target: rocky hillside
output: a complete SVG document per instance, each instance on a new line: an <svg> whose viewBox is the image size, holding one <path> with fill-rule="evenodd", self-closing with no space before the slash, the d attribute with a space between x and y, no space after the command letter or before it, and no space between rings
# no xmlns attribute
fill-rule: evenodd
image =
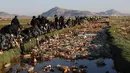
<svg viewBox="0 0 130 73"><path fill-rule="evenodd" d="M53 17L55 14L59 16L63 15L63 16L67 17L80 16L90 16L94 15L99 16L116 16L116 15L120 16L127 15L125 16L129 15L130 15L130 14L128 14L122 13L113 9L102 12L98 12L96 13L88 11L86 11L74 10L59 8L61 7L55 7L51 9L46 12L42 13L43 16L49 17Z"/></svg>

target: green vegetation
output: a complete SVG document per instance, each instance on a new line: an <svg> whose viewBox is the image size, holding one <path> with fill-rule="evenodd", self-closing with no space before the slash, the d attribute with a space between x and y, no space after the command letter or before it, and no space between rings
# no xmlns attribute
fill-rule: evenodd
<svg viewBox="0 0 130 73"><path fill-rule="evenodd" d="M8 20L0 20L0 25L7 25L11 23L11 19L6 19ZM20 24L25 25L31 20L29 19L19 19Z"/></svg>
<svg viewBox="0 0 130 73"><path fill-rule="evenodd" d="M7 51L4 51L4 54L0 55L0 64L2 62L7 63L5 62L10 62L11 59L15 56L20 56L20 49L16 48L12 49L11 49Z"/></svg>
<svg viewBox="0 0 130 73"><path fill-rule="evenodd" d="M116 69L120 71L121 72L125 73L129 73L130 61L130 33L129 35L130 31L130 17L110 17L110 23L111 27L109 31L110 31L110 35L112 36L112 40L111 44L115 45L113 46L112 47L112 53L114 58Z"/></svg>
<svg viewBox="0 0 130 73"><path fill-rule="evenodd" d="M4 54L0 55L0 68L1 70L1 65L8 63L10 63L13 58L15 57L19 57L20 55L20 49L18 48L14 48L7 51L4 51Z"/></svg>
<svg viewBox="0 0 130 73"><path fill-rule="evenodd" d="M128 32L126 35L120 34L124 31L120 31L119 33L119 31L122 27L127 28L124 26L128 24L130 27L130 22L123 21L124 19L129 20L130 20L127 16L126 18L124 17L121 18L120 16L120 18L115 20L114 19L110 19L114 21L111 21L111 24L112 26L110 30L111 34L113 38L113 44L119 46L117 47L122 48L122 57L123 55L125 59L129 61L130 61L130 35Z"/></svg>

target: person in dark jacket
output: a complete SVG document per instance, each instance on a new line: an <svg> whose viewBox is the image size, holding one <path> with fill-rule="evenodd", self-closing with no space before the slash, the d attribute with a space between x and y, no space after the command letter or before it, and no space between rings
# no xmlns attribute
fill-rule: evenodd
<svg viewBox="0 0 130 73"><path fill-rule="evenodd" d="M13 32L13 34L17 35L19 30L21 26L19 21L16 15L12 20L11 23L11 27L9 28L10 32Z"/></svg>
<svg viewBox="0 0 130 73"><path fill-rule="evenodd" d="M35 16L33 16L31 22L32 27L37 26L38 23Z"/></svg>
<svg viewBox="0 0 130 73"><path fill-rule="evenodd" d="M37 18L36 17L38 28L42 27L41 26L41 16L39 14Z"/></svg>
<svg viewBox="0 0 130 73"><path fill-rule="evenodd" d="M19 21L16 15L11 22L11 25L20 25Z"/></svg>
<svg viewBox="0 0 130 73"><path fill-rule="evenodd" d="M71 24L71 18L67 19L66 25L69 27Z"/></svg>
<svg viewBox="0 0 130 73"><path fill-rule="evenodd" d="M65 28L64 17L62 16L60 16L59 20L59 24L61 29L64 28Z"/></svg>
<svg viewBox="0 0 130 73"><path fill-rule="evenodd" d="M53 16L55 17L55 28L58 29L58 22L59 20L57 15Z"/></svg>
<svg viewBox="0 0 130 73"><path fill-rule="evenodd" d="M31 21L31 24L33 28L33 30L36 30L32 32L34 35L35 36L41 35L42 33L42 32L38 27L38 23L39 23L35 16L34 15ZM38 33L37 34L37 32L38 32Z"/></svg>

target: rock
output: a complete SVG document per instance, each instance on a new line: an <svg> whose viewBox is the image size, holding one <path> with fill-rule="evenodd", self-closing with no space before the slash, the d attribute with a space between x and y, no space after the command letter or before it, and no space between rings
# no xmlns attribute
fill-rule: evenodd
<svg viewBox="0 0 130 73"><path fill-rule="evenodd" d="M54 69L52 68L49 70L52 72L54 72Z"/></svg>
<svg viewBox="0 0 130 73"><path fill-rule="evenodd" d="M102 67L106 65L104 62L104 60L100 59L102 60L97 61L96 64L98 67Z"/></svg>
<svg viewBox="0 0 130 73"><path fill-rule="evenodd" d="M75 69L74 70L73 68L72 73L79 73L79 70Z"/></svg>
<svg viewBox="0 0 130 73"><path fill-rule="evenodd" d="M73 68L72 73L87 73L84 69L78 70L79 69L74 69Z"/></svg>
<svg viewBox="0 0 130 73"><path fill-rule="evenodd" d="M31 58L31 54L25 54L27 55L23 55L23 57L24 59Z"/></svg>
<svg viewBox="0 0 130 73"><path fill-rule="evenodd" d="M54 70L51 65L47 65L49 66L44 66L42 70L44 72L54 72Z"/></svg>
<svg viewBox="0 0 130 73"><path fill-rule="evenodd" d="M28 70L29 73L32 73L34 71L34 67L30 67Z"/></svg>
<svg viewBox="0 0 130 73"><path fill-rule="evenodd" d="M1 49L0 51L0 55L2 55L4 53Z"/></svg>
<svg viewBox="0 0 130 73"><path fill-rule="evenodd" d="M65 66L57 65L57 68L64 73L68 73L70 70L71 69L67 66Z"/></svg>
<svg viewBox="0 0 130 73"><path fill-rule="evenodd" d="M82 69L78 71L80 72L78 73L86 73L86 70Z"/></svg>
<svg viewBox="0 0 130 73"><path fill-rule="evenodd" d="M6 68L12 65L10 64L12 63L7 63L3 66Z"/></svg>
<svg viewBox="0 0 130 73"><path fill-rule="evenodd" d="M79 68L87 68L87 66L81 65L80 64Z"/></svg>

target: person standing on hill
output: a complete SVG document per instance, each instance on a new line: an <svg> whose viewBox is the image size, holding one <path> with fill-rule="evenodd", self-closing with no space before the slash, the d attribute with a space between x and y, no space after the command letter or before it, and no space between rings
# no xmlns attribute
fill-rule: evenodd
<svg viewBox="0 0 130 73"><path fill-rule="evenodd" d="M37 23L37 25L40 30L41 30L42 25L41 16L39 14L37 19L36 17Z"/></svg>
<svg viewBox="0 0 130 73"><path fill-rule="evenodd" d="M62 15L59 19L59 21L60 29L65 28L64 17Z"/></svg>
<svg viewBox="0 0 130 73"><path fill-rule="evenodd" d="M66 24L68 28L72 23L71 18L70 18L68 19L67 20Z"/></svg>
<svg viewBox="0 0 130 73"><path fill-rule="evenodd" d="M20 23L16 15L12 20L11 22L11 26L10 29L9 29L11 33L17 35L20 30L20 26L21 28Z"/></svg>
<svg viewBox="0 0 130 73"><path fill-rule="evenodd" d="M34 15L31 21L31 25L39 34L40 36L42 33L41 31L38 27L38 23L39 23L35 16ZM34 33L36 32L32 32ZM37 36L38 36L39 35L37 35ZM36 34L35 34L35 35L36 35Z"/></svg>
<svg viewBox="0 0 130 73"><path fill-rule="evenodd" d="M42 24L41 23L40 19L41 21L41 16L39 14L38 17L36 19L38 20L38 24Z"/></svg>
<svg viewBox="0 0 130 73"><path fill-rule="evenodd" d="M58 22L59 20L57 15L53 16L55 17L55 28L58 29Z"/></svg>
<svg viewBox="0 0 130 73"><path fill-rule="evenodd" d="M37 25L37 21L35 16L33 16L31 22L31 26L34 27Z"/></svg>
<svg viewBox="0 0 130 73"><path fill-rule="evenodd" d="M75 16L76 22L76 24L80 25L80 17L78 15L76 18Z"/></svg>
<svg viewBox="0 0 130 73"><path fill-rule="evenodd" d="M16 15L11 22L11 25L20 25L19 21Z"/></svg>

